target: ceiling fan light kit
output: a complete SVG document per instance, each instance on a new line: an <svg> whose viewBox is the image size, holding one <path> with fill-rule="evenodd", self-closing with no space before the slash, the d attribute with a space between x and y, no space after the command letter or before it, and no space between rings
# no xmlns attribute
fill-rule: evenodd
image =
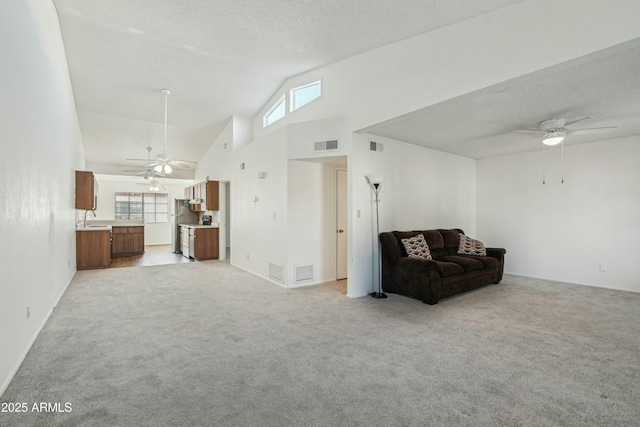
<svg viewBox="0 0 640 427"><path fill-rule="evenodd" d="M166 164L157 164L154 169L155 171L160 173L169 174L173 171L170 165Z"/></svg>

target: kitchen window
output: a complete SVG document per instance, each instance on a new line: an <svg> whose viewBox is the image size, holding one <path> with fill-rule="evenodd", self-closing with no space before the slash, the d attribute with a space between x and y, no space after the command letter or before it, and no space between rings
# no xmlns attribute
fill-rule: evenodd
<svg viewBox="0 0 640 427"><path fill-rule="evenodd" d="M143 193L115 192L115 220L144 220L145 223L164 223L168 222L168 194L164 193Z"/></svg>

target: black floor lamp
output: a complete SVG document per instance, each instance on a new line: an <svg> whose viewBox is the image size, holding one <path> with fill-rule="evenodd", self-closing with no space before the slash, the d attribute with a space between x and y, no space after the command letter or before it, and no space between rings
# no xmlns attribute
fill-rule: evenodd
<svg viewBox="0 0 640 427"><path fill-rule="evenodd" d="M379 193L381 188L381 184L383 180L383 175L367 175L366 177L373 189L375 196L375 203L376 207L375 211L376 225L376 232L375 239L378 249L378 250L375 254L375 258L373 264L375 269L377 266L378 276L378 290L371 293L370 296L379 299L387 298L386 294L382 292L381 281L382 281L381 274L380 256L379 229Z"/></svg>

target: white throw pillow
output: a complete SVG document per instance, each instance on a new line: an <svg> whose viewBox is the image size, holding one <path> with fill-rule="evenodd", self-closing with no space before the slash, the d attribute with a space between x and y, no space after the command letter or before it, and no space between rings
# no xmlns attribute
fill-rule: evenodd
<svg viewBox="0 0 640 427"><path fill-rule="evenodd" d="M423 234L419 234L413 237L405 239L401 239L409 258L415 258L428 260L432 259L429 248Z"/></svg>
<svg viewBox="0 0 640 427"><path fill-rule="evenodd" d="M486 256L486 249L483 243L477 240L470 238L463 234L459 234L460 238L459 245L457 253L463 255Z"/></svg>

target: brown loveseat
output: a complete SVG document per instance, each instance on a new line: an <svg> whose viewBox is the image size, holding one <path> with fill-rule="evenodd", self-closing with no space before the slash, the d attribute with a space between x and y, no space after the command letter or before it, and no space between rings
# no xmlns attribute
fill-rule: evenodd
<svg viewBox="0 0 640 427"><path fill-rule="evenodd" d="M501 282L503 273L505 248L486 248L486 256L468 255L458 255L460 236L464 232L459 229L439 229L422 231L386 232L380 234L382 265L382 287L384 292L396 293L418 299L428 304L435 304L441 299L489 284ZM409 258L401 239L414 237L423 234L433 260Z"/></svg>

